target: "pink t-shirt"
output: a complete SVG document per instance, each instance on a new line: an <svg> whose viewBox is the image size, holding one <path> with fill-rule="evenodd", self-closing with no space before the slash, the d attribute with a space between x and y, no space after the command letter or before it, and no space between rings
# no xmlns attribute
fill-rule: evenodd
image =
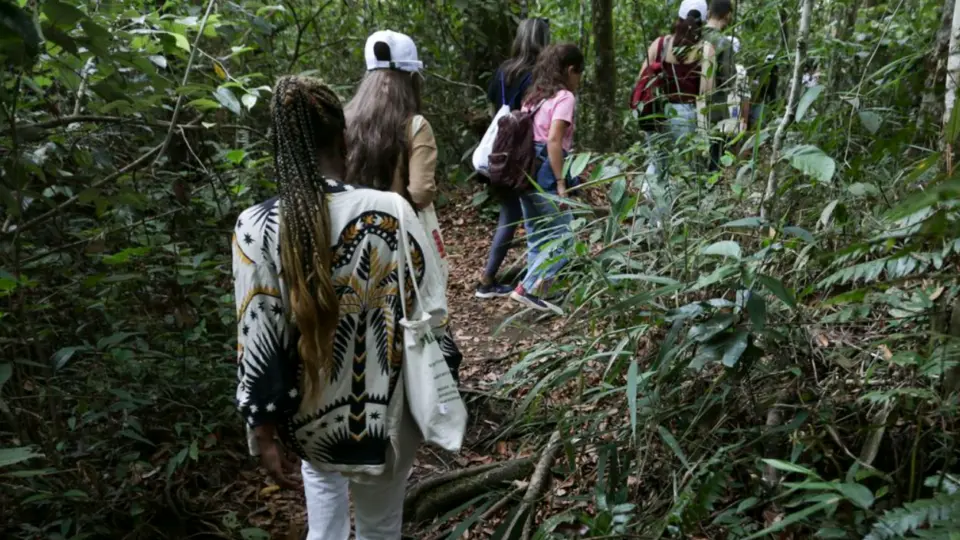
<svg viewBox="0 0 960 540"><path fill-rule="evenodd" d="M545 143L548 139L551 124L558 120L566 121L569 125L562 142L563 149L569 153L572 149L576 98L572 92L564 89L559 91L552 97L546 100L537 112L534 118L534 142L539 143Z"/></svg>

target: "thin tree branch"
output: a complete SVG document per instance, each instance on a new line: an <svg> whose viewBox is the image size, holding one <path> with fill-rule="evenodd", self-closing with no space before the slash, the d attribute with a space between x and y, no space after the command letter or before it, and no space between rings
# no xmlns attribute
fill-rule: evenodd
<svg viewBox="0 0 960 540"><path fill-rule="evenodd" d="M209 0L203 17L199 26L197 35L193 44L181 84L181 86L185 86L188 82L191 69L192 69L197 50L210 14L215 3L215 0ZM175 129L183 103L184 96L182 93L178 96L168 130L163 142L160 146L153 163L154 167L166 151L173 137Z"/></svg>
<svg viewBox="0 0 960 540"><path fill-rule="evenodd" d="M483 93L486 94L486 90L479 86L471 83L465 83L458 81L453 80L439 74L431 72L424 72L428 75L432 77L440 80L449 84L471 89L474 89Z"/></svg>
<svg viewBox="0 0 960 540"><path fill-rule="evenodd" d="M110 182L123 175L129 172L143 167L151 158L159 153L163 147L162 142L148 151L132 162L121 169L89 185L88 188L95 188ZM14 231L16 235L46 221L57 214L66 207L71 205L79 199L80 195L78 194L71 197L51 210L16 227Z"/></svg>
<svg viewBox="0 0 960 540"><path fill-rule="evenodd" d="M789 93L786 113L775 133L770 160L770 171L765 191L760 204L760 218L767 218L774 203L778 186L777 169L777 164L780 158L780 148L788 126L792 124L795 119L801 84L801 75L806 55L813 0L803 0L800 22L796 42L794 66Z"/></svg>
<svg viewBox="0 0 960 540"><path fill-rule="evenodd" d="M310 26L323 11L333 3L333 0L329 0L321 6L301 25L296 15L296 11L291 8L292 13L298 29L293 54L286 71L290 73L298 61L299 61L303 35Z"/></svg>
<svg viewBox="0 0 960 540"><path fill-rule="evenodd" d="M81 239L77 241L52 248L42 253L31 256L21 262L25 265L37 261L52 255L96 240L105 238L109 235L128 230L144 224L148 222L157 220L165 217L169 215L181 212L184 208L180 207L155 216L143 219L131 224L101 232L90 238Z"/></svg>
<svg viewBox="0 0 960 540"><path fill-rule="evenodd" d="M163 144L152 148L135 160L114 173L90 184L87 188L96 188L112 181L127 173L143 167L150 159L161 151ZM27 230L46 221L57 214L65 208L79 200L80 195L78 194L71 197L59 205L47 212L24 223L18 225L14 231L15 235L19 236L20 232ZM203 116L199 116L186 125L193 126L200 122Z"/></svg>
<svg viewBox="0 0 960 540"><path fill-rule="evenodd" d="M71 115L36 123L18 124L16 129L23 130L46 130L76 123L132 124L142 126L169 128L173 124L168 121L148 121L135 118L128 118L112 116L94 115ZM233 124L216 125L216 127L227 129L250 131L263 137L261 132L252 127ZM202 125L182 124L174 127L178 129L196 130L207 129ZM11 130L7 128L0 131L0 135L5 135Z"/></svg>

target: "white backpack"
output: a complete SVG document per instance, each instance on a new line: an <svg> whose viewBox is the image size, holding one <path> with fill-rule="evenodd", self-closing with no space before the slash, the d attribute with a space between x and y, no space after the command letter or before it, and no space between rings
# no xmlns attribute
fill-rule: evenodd
<svg viewBox="0 0 960 540"><path fill-rule="evenodd" d="M487 172L489 163L489 158L498 132L500 119L510 114L510 104L517 96L516 94L508 98L505 92L505 84L504 77L501 73L500 81L501 89L501 96L504 100L504 104L497 112L480 142L474 151L472 157L472 163L475 170L479 173L488 176ZM528 79L532 75L527 75Z"/></svg>

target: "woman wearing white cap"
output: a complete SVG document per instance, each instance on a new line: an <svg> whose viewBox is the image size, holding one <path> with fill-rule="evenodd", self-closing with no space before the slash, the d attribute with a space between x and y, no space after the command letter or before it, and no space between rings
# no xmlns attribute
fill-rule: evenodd
<svg viewBox="0 0 960 540"><path fill-rule="evenodd" d="M667 130L675 142L696 130L697 115L696 104L700 91L700 78L701 58L699 46L701 35L701 31L707 15L707 4L705 0L684 0L680 6L672 34L659 37L649 46L646 59L639 73L643 74L649 64L658 63L662 65L663 83L661 94L665 100L664 113L667 118ZM659 159L654 157L647 170L647 175L658 176L660 171Z"/></svg>
<svg viewBox="0 0 960 540"><path fill-rule="evenodd" d="M422 63L419 59L416 45L410 37L402 33L386 30L370 34L365 45L366 74L354 96L344 109L347 125L347 183L400 193L422 215L424 211L431 212L436 195L435 173L437 158L437 146L431 125L421 114ZM444 326L443 332L437 336L449 366L456 380L462 356L448 328ZM441 261L445 261L442 242L437 229L432 231L425 226L434 241L433 246Z"/></svg>
<svg viewBox="0 0 960 540"><path fill-rule="evenodd" d="M423 66L418 57L416 46L410 37L393 31L378 31L369 37L365 45L366 74L355 95L345 108L347 123L347 173L349 182L402 194L417 210L433 204L436 193L435 175L437 148L432 127L420 114L422 81L420 71Z"/></svg>

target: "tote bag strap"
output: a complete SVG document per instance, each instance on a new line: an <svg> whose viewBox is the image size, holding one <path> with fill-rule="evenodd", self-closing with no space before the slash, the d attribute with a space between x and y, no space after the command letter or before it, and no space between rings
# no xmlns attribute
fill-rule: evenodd
<svg viewBox="0 0 960 540"><path fill-rule="evenodd" d="M401 251L401 262L398 266L398 274L399 288L401 299L402 312L405 319L410 320L407 312L405 290L405 274L409 264L410 274L417 306L422 306L423 303L416 277L416 271L410 262L411 258L411 252L408 243L408 235L404 221L404 209L400 199L396 204L396 219L398 220L400 239L398 243L398 247Z"/></svg>

